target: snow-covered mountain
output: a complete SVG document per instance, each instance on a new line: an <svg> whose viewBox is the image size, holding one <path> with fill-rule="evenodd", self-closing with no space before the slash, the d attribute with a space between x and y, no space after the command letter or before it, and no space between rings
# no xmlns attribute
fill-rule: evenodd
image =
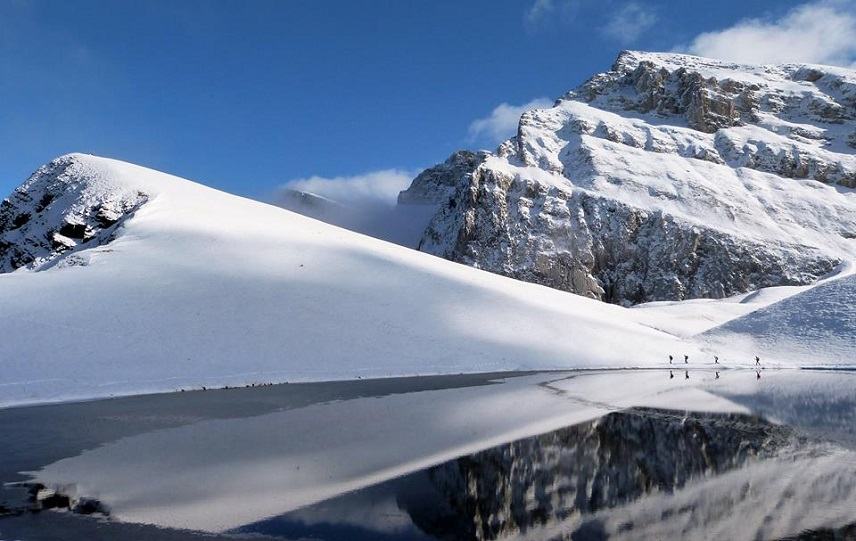
<svg viewBox="0 0 856 541"><path fill-rule="evenodd" d="M70 256L79 249L105 244L112 240L114 232L148 199L148 195L126 179L116 179L88 175L87 162L68 155L42 167L0 204L0 272L8 272L23 267L33 269L46 268L64 254L66 262L83 261Z"/></svg>
<svg viewBox="0 0 856 541"><path fill-rule="evenodd" d="M528 111L520 119L518 133L492 153L462 151L418 176L399 199L400 204L431 204L438 208L419 244L421 250L496 273L623 305L653 301L726 297L764 287L811 284L854 258L856 245L856 71L811 65L746 66L679 54L623 52L609 72L601 73L557 100L553 108Z"/></svg>
<svg viewBox="0 0 856 541"><path fill-rule="evenodd" d="M660 366L670 353L710 365L716 354L729 366L743 366L759 353L769 365L853 365L856 329L854 142L856 86L853 72L817 66L739 66L679 55L623 53L612 70L594 78L550 108L524 113L517 135L494 152L461 152L419 175L398 200L404 217L434 214L416 251L146 168L80 153L63 156L40 168L0 206L0 406L28 402L263 382L522 369ZM295 192L290 203L336 214L338 203Z"/></svg>
<svg viewBox="0 0 856 541"><path fill-rule="evenodd" d="M3 267L0 276L0 405L62 399L275 381L342 379L375 376L588 366L633 366L660 360L667 351L701 354L692 344L640 322L646 314L495 275L319 222L285 210L218 191L193 182L115 160L74 153L55 160L40 169L4 203L0 232Z"/></svg>

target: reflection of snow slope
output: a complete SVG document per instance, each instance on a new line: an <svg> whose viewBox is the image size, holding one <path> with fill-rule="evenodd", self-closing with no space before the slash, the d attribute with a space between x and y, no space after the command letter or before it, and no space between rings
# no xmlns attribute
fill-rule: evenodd
<svg viewBox="0 0 856 541"><path fill-rule="evenodd" d="M728 387L709 384L705 389L734 403L743 405L764 417L796 427L802 432L856 451L856 376L856 372L824 371L791 371L769 372L764 375L762 386L750 378L730 378Z"/></svg>
<svg viewBox="0 0 856 541"><path fill-rule="evenodd" d="M436 390L334 402L248 418L209 421L132 436L51 464L36 474L38 482L75 488L73 495L97 497L110 507L115 520L214 530L236 528L435 465L455 497L468 497L454 488L459 479L445 462L463 455L474 497L484 496L479 517L516 521L501 530L507 533L526 523L529 533L543 521L534 501L555 513L570 509L569 521L544 528L572 531L593 517L608 531L618 531L630 515L638 526L638 538L658 538L660 531L678 533L685 523L697 520L734 539L751 538L760 523L762 533L794 532L791 526L840 525L854 502L854 454L829 446L810 445L799 448L793 429L741 414L690 414L646 409L601 417L629 407L661 404L677 409L705 407L738 413L747 411L724 400L704 400L707 393L680 380L670 380L659 370L582 375L570 373L558 378L544 374L510 379L498 385ZM739 372L715 383L724 392L743 393L743 381L754 383L754 374ZM771 394L787 393L795 399L816 390L795 384L771 386ZM728 517L748 515L749 534L728 531ZM752 517L779 510L777 530ZM826 407L818 401L805 405L817 413ZM714 381L697 371L691 381ZM618 504L615 513L590 514ZM491 497L493 486L503 489L502 498ZM472 507L459 506L465 523ZM658 524L663 509L672 520ZM826 498L817 498L813 491L828 490ZM807 519L790 515L797 508ZM823 373L818 380L836 377ZM674 500L664 495L675 490Z"/></svg>
<svg viewBox="0 0 856 541"><path fill-rule="evenodd" d="M37 480L49 485L76 485L79 495L97 497L110 506L113 518L133 522L149 522L165 526L223 530L239 526L501 444L594 419L613 410L655 403L690 409L696 406L740 413L747 410L678 380L671 381L659 370L566 376L543 374L509 379L500 384L347 400L235 420L211 420L177 428L160 430L119 440L50 465L37 474Z"/></svg>
<svg viewBox="0 0 856 541"><path fill-rule="evenodd" d="M779 538L818 528L839 528L854 522L853 510L856 505L856 454L838 449L816 449L815 457L807 453L752 463L746 467L692 483L674 493L654 493L629 504L581 518L577 516L528 531L524 536L507 536L506 540L547 539L577 531L598 532L611 539L727 539L735 541Z"/></svg>
<svg viewBox="0 0 856 541"><path fill-rule="evenodd" d="M856 454L848 451L832 450L820 456L766 461L691 485L671 496L654 495L627 506L603 514L600 518L606 531L617 539L728 539L733 540L774 539L821 527L841 527L854 522L853 510L856 506ZM632 524L632 529L626 529L626 524Z"/></svg>

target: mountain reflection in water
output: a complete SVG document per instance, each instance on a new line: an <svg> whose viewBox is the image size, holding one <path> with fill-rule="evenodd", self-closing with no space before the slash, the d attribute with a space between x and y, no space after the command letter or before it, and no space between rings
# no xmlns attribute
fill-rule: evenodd
<svg viewBox="0 0 856 541"><path fill-rule="evenodd" d="M839 446L804 437L791 428L752 415L680 412L643 408L610 413L596 420L495 447L276 517L242 527L236 532L330 540L471 539L479 540L508 539L704 538L745 539L797 536L808 539L846 539L853 534L856 517L856 454Z"/></svg>

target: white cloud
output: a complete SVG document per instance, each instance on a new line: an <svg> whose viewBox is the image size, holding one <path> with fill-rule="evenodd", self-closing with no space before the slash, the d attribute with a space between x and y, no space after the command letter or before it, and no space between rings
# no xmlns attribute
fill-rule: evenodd
<svg viewBox="0 0 856 541"><path fill-rule="evenodd" d="M416 173L397 169L387 169L351 176L329 177L315 176L291 180L280 186L271 202L286 209L341 227L405 246L415 248L436 209L430 205L396 205L398 193L409 186ZM296 196L294 190L310 193L330 199L331 203L302 195Z"/></svg>
<svg viewBox="0 0 856 541"><path fill-rule="evenodd" d="M543 97L534 99L527 103L517 106L506 103L499 104L487 117L474 120L469 127L469 141L483 141L493 143L498 143L515 134L521 114L526 111L531 109L552 107L553 101Z"/></svg>
<svg viewBox="0 0 856 541"><path fill-rule="evenodd" d="M524 25L527 30L532 31L548 26L557 21L566 22L572 18L579 8L580 4L579 0L535 0L529 8L524 12Z"/></svg>
<svg viewBox="0 0 856 541"><path fill-rule="evenodd" d="M846 66L856 66L856 0L824 0L802 4L792 9L777 19L746 19L727 29L700 34L684 49L694 54L737 62L761 63L805 62Z"/></svg>
<svg viewBox="0 0 856 541"><path fill-rule="evenodd" d="M281 186L281 190L296 190L305 191L328 198L347 205L365 205L380 204L395 205L399 191L407 188L415 175L411 172L397 169L385 169L352 176L327 177L315 176L290 180Z"/></svg>
<svg viewBox="0 0 856 541"><path fill-rule="evenodd" d="M625 4L619 9L612 13L610 18L606 24L600 29L605 36L621 43L627 44L635 41L644 33L652 27L657 21L657 16L651 8L640 4L632 1Z"/></svg>
<svg viewBox="0 0 856 541"><path fill-rule="evenodd" d="M537 25L555 11L556 5L554 0L535 0L532 6L525 12L524 19L525 23L530 26L535 26Z"/></svg>

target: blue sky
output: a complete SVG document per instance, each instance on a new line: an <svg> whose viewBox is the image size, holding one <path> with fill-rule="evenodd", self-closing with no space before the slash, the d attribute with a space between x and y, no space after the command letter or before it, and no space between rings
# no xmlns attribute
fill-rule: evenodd
<svg viewBox="0 0 856 541"><path fill-rule="evenodd" d="M795 18L795 9L831 9L837 20L852 15L850 0L812 2L721 0L716 2L596 0L445 1L435 0L179 1L136 2L3 0L0 4L0 191L5 195L39 165L64 152L79 151L123 159L196 180L235 193L260 198L271 197L277 186L294 179L348 182L353 174L364 180L376 174L403 175L442 160L461 147L492 147L519 105L557 96L610 65L621 49L710 51L725 57L738 38L770 45L773 33L806 24ZM845 63L854 61L853 45L833 43L823 36L809 60ZM844 41L856 42L844 25Z"/></svg>

